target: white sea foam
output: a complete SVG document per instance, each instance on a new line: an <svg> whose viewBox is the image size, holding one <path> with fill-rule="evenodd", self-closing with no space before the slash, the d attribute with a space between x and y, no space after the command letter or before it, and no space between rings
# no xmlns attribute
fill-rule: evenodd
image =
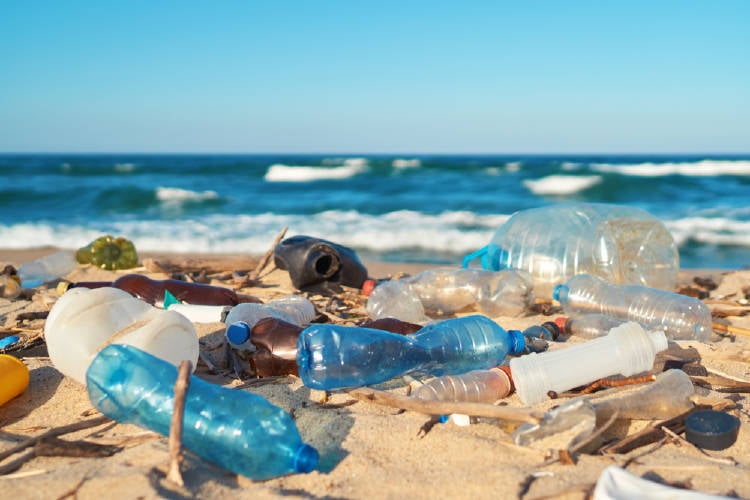
<svg viewBox="0 0 750 500"><path fill-rule="evenodd" d="M597 175L587 176L557 175L549 176L534 180L524 180L523 185L529 189L532 193L539 195L567 195L576 193L587 189L598 184L602 181L602 177Z"/></svg>
<svg viewBox="0 0 750 500"><path fill-rule="evenodd" d="M519 160L514 162L510 162L506 163L505 168L506 171L511 172L516 172L520 170L522 166L522 164Z"/></svg>
<svg viewBox="0 0 750 500"><path fill-rule="evenodd" d="M123 173L127 173L135 171L136 165L133 163L119 163L114 165L114 170L117 172Z"/></svg>
<svg viewBox="0 0 750 500"><path fill-rule="evenodd" d="M605 173L617 173L625 175L645 177L657 177L670 175L699 176L733 175L740 176L750 175L750 161L744 160L733 161L729 160L704 160L695 162L656 163L620 164L596 163L589 165L592 170Z"/></svg>
<svg viewBox="0 0 750 500"><path fill-rule="evenodd" d="M195 201L195 202L214 199L218 199L219 197L216 191L210 190L199 192L178 188L170 187L158 187L156 191L156 198L163 202L184 202Z"/></svg>
<svg viewBox="0 0 750 500"><path fill-rule="evenodd" d="M665 224L672 234L677 245L683 245L690 241L706 244L736 246L750 246L750 221L743 221L722 217L715 218L701 217L689 217L673 221L666 221Z"/></svg>
<svg viewBox="0 0 750 500"><path fill-rule="evenodd" d="M399 159L401 158L392 160L392 167L397 169L416 168L421 167L421 161L418 159Z"/></svg>
<svg viewBox="0 0 750 500"><path fill-rule="evenodd" d="M366 159L364 162L352 161L356 159L348 159L344 165L335 167L295 166L280 164L275 164L270 166L265 174L264 179L269 182L305 182L319 180L342 179L353 177L365 171L367 166Z"/></svg>

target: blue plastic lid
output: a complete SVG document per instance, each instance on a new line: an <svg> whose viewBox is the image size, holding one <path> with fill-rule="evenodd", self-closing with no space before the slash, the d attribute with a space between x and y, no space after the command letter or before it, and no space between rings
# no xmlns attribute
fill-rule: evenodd
<svg viewBox="0 0 750 500"><path fill-rule="evenodd" d="M569 290L569 286L562 284L556 285L553 291L553 299L559 302L560 302L560 295L563 294L567 294Z"/></svg>
<svg viewBox="0 0 750 500"><path fill-rule="evenodd" d="M517 330L508 330L508 334L510 335L511 339L510 354L517 354L522 353L525 349L526 345L525 336L521 331Z"/></svg>
<svg viewBox="0 0 750 500"><path fill-rule="evenodd" d="M237 345L242 344L248 340L250 336L250 328L248 324L244 322L237 322L230 324L227 328L226 333L226 337L230 343Z"/></svg>
<svg viewBox="0 0 750 500"><path fill-rule="evenodd" d="M12 345L18 342L21 339L17 336L11 335L0 339L0 349L2 349Z"/></svg>
<svg viewBox="0 0 750 500"><path fill-rule="evenodd" d="M507 252L502 248L495 244L489 244L465 256L462 263L462 268L468 268L471 261L481 257L481 265L483 269L493 271L499 271L507 268L505 261L507 257Z"/></svg>

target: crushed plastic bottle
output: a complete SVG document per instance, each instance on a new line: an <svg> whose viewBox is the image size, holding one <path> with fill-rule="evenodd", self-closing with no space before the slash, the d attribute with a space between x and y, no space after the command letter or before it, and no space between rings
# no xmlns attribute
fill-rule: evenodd
<svg viewBox="0 0 750 500"><path fill-rule="evenodd" d="M0 354L0 406L20 395L25 391L29 383L29 371L25 364L17 358L13 356L5 354Z"/></svg>
<svg viewBox="0 0 750 500"><path fill-rule="evenodd" d="M95 289L79 288L71 289L56 301L49 313L44 328L46 342L52 364L62 373L85 384L85 371L100 348L110 343L133 345L176 365L183 360L190 360L195 367L199 353L198 337L194 325L181 314L154 307L117 288L104 287Z"/></svg>
<svg viewBox="0 0 750 500"><path fill-rule="evenodd" d="M73 271L78 266L72 252L63 250L50 254L20 265L17 269L17 274L20 280L22 288L36 288L42 284L51 281L61 278Z"/></svg>
<svg viewBox="0 0 750 500"><path fill-rule="evenodd" d="M652 369L657 352L664 350L669 346L663 331L646 332L638 323L629 322L612 329L606 336L552 351L530 354L511 359L509 363L516 391L523 403L528 405L542 402L549 391L561 392L609 376L619 374L629 376Z"/></svg>
<svg viewBox="0 0 750 500"><path fill-rule="evenodd" d="M255 348L250 357L250 362L253 367L256 376L263 377L286 375L298 375L298 369L296 359L298 338L303 328L297 325L272 317L267 317L259 320L252 328L249 340Z"/></svg>
<svg viewBox="0 0 750 500"><path fill-rule="evenodd" d="M431 323L412 335L401 335L380 330L329 324L319 324L308 327L300 334L297 347L297 361L300 377L306 386L316 389L330 390L376 384L407 373L420 373L433 375L454 374L498 366L508 354L521 353L524 348L524 339L522 335L510 333L485 316L473 315Z"/></svg>
<svg viewBox="0 0 750 500"><path fill-rule="evenodd" d="M431 318L466 310L474 310L492 317L502 316L519 316L534 302L533 283L529 274L523 271L511 270L496 272L478 269L437 268L424 271L411 277L382 282L375 287L368 298L366 308L369 316L374 319L389 317L416 323L427 323Z"/></svg>
<svg viewBox="0 0 750 500"><path fill-rule="evenodd" d="M186 395L182 441L185 447L198 455L227 469L255 480L262 480L293 473L305 473L316 469L318 461L318 451L303 442L294 421L288 413L270 403L262 397L246 391L224 388L191 375ZM168 437L174 405L174 387L178 372L175 366L134 347L114 344L103 348L94 359L86 374L87 389L92 404L104 414L119 422L136 424Z"/></svg>
<svg viewBox="0 0 750 500"><path fill-rule="evenodd" d="M565 314L571 317L577 317L594 313L602 314L612 317L641 323L647 329L663 329L670 339L708 341L712 332L712 319L710 309L698 299L675 293L648 287L635 285L615 285L593 275L579 275L573 277L564 284L557 286L554 292L554 299L559 301Z"/></svg>
<svg viewBox="0 0 750 500"><path fill-rule="evenodd" d="M488 245L464 258L465 267L475 258L482 256L482 268L493 270L509 269L513 268L528 271L533 277L536 296L543 298L549 298L554 287L577 274L592 274L617 284L634 284L667 290L674 289L679 268L679 255L672 235L662 222L647 212L632 206L592 203L563 203L516 212L498 228Z"/></svg>
<svg viewBox="0 0 750 500"><path fill-rule="evenodd" d="M514 389L506 367L496 367L488 370L475 370L459 375L448 375L435 378L416 389L413 393L412 397L425 400L488 403L493 403L508 396Z"/></svg>

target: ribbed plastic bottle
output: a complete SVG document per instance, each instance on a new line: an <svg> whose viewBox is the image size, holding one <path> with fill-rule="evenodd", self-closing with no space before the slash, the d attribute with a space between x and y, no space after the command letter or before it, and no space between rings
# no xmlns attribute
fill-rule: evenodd
<svg viewBox="0 0 750 500"><path fill-rule="evenodd" d="M69 251L59 251L20 265L17 269L17 274L21 281L21 285L25 288L35 288L46 282L58 279L73 271L78 266L73 253Z"/></svg>
<svg viewBox="0 0 750 500"><path fill-rule="evenodd" d="M133 345L177 366L183 360L190 360L195 367L199 352L198 337L194 325L181 314L154 307L117 288L104 287L95 289L75 288L68 291L54 303L45 323L44 333L51 361L58 370L80 382L85 384L85 372L91 361L101 348L112 343Z"/></svg>
<svg viewBox="0 0 750 500"><path fill-rule="evenodd" d="M571 318L563 317L556 318L555 321L562 333L588 339L592 339L606 335L611 329L629 320L625 318L618 318L602 314L587 314L585 315Z"/></svg>
<svg viewBox="0 0 750 500"><path fill-rule="evenodd" d="M318 451L303 442L294 421L288 413L270 403L261 396L245 391L225 388L191 376L186 394L182 442L186 448L202 457L227 469L255 480L262 480L292 473L310 472L316 468L318 461ZM86 374L87 389L92 404L107 416L120 422L136 424L168 437L174 405L174 386L179 370L173 365L131 346L113 344L103 349L94 359Z"/></svg>
<svg viewBox="0 0 750 500"><path fill-rule="evenodd" d="M160 305L164 303L165 297L165 291L169 291L180 302L203 305L234 305L247 302L260 302L259 298L249 295L239 294L226 287L203 284L171 279L163 280L155 280L140 274L126 274L111 282L89 282L61 283L58 287L58 291L61 295L71 288L89 288L114 287L128 292L138 298L153 305Z"/></svg>
<svg viewBox="0 0 750 500"><path fill-rule="evenodd" d="M563 203L516 212L498 228L487 246L466 257L464 266L477 257L482 256L482 266L486 269L496 270L513 268L528 271L533 277L536 296L549 299L554 287L577 274L592 274L619 284L634 284L667 290L674 289L679 268L678 250L671 234L661 221L647 212L636 207L593 203Z"/></svg>
<svg viewBox="0 0 750 500"><path fill-rule="evenodd" d="M308 327L300 334L297 346L297 361L300 377L306 386L316 389L330 390L376 384L407 373L417 373L433 375L454 374L498 366L508 354L521 353L525 347L523 335L510 333L485 316L472 315L431 323L412 335L403 335L379 330L330 324L318 324Z"/></svg>
<svg viewBox="0 0 750 500"><path fill-rule="evenodd" d="M449 375L438 377L422 385L413 392L412 397L425 400L488 403L492 403L509 395L514 388L505 367L496 367L488 370L475 370L459 375Z"/></svg>
<svg viewBox="0 0 750 500"><path fill-rule="evenodd" d="M478 269L437 268L427 270L410 277L383 282L376 286L368 298L366 308L369 316L374 319L392 317L405 321L424 323L430 320L429 316L433 317L453 313L464 310L474 310L493 317L500 316L519 316L534 302L533 283L529 274L523 271L507 270L496 272Z"/></svg>
<svg viewBox="0 0 750 500"><path fill-rule="evenodd" d="M549 391L562 392L608 376L619 374L629 376L652 369L655 359L656 353L666 349L668 345L666 337L662 331L646 332L638 323L628 322L613 329L606 336L552 351L529 354L511 359L509 363L512 377L517 393L524 404L535 404L543 401Z"/></svg>
<svg viewBox="0 0 750 500"><path fill-rule="evenodd" d="M555 300L559 301L565 314L571 317L578 317L595 313L640 323L647 329L663 329L670 339L708 341L712 332L712 319L710 309L698 299L675 293L648 287L635 285L616 285L591 275L577 275L556 288L553 295Z"/></svg>
<svg viewBox="0 0 750 500"><path fill-rule="evenodd" d="M263 318L274 318L300 326L309 324L316 316L314 305L307 298L297 295L291 295L286 297L271 300L264 304L247 303L234 306L226 316L225 322L228 326L225 332L227 340L233 348L251 350L255 350L255 346L250 341L250 334L253 327Z"/></svg>

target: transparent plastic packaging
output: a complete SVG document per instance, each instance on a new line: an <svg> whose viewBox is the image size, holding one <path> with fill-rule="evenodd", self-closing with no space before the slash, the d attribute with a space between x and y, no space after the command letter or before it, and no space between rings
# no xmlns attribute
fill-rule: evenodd
<svg viewBox="0 0 750 500"><path fill-rule="evenodd" d="M173 303L166 306L165 309L176 312L184 316L193 323L208 323L223 322L233 306L203 305L180 303Z"/></svg>
<svg viewBox="0 0 750 500"><path fill-rule="evenodd" d="M85 372L91 361L101 348L111 343L132 345L176 365L183 360L190 360L195 367L199 352L198 337L194 325L179 313L156 308L120 289L105 287L95 289L75 288L68 291L55 302L46 320L44 331L50 358L54 366L64 374L85 384Z"/></svg>
<svg viewBox="0 0 750 500"><path fill-rule="evenodd" d="M407 373L417 373L433 375L455 374L498 366L507 355L522 352L524 348L524 339L522 335L510 333L485 316L473 315L431 323L412 335L402 335L380 330L329 324L318 324L308 327L300 334L297 346L297 361L300 377L306 386L316 389L330 390L376 384Z"/></svg>
<svg viewBox="0 0 750 500"><path fill-rule="evenodd" d="M433 379L418 388L412 393L412 397L423 400L492 403L509 395L513 387L509 376L503 369L496 367L488 370L475 370L459 375L447 375Z"/></svg>
<svg viewBox="0 0 750 500"><path fill-rule="evenodd" d="M185 447L198 455L227 469L255 480L262 480L292 473L304 473L314 470L318 462L318 451L303 442L294 421L288 413L270 403L262 397L246 391L225 388L191 376L186 394L182 442ZM111 345L101 350L91 364L86 375L88 394L93 405L107 416L120 422L136 424L168 437L174 405L174 385L177 378L177 367L131 346Z"/></svg>
<svg viewBox="0 0 750 500"><path fill-rule="evenodd" d="M560 317L555 320L563 334L589 339L605 336L611 329L629 320L622 318L617 318L603 314L585 314L587 315L572 318Z"/></svg>
<svg viewBox="0 0 750 500"><path fill-rule="evenodd" d="M298 295L292 295L272 300L264 304L247 303L234 306L227 315L224 321L228 326L225 332L227 340L233 348L244 350L256 350L250 339L252 328L263 318L275 318L296 325L300 326L309 324L316 316L315 306L306 298Z"/></svg>
<svg viewBox="0 0 750 500"><path fill-rule="evenodd" d="M679 257L677 247L671 234L661 221L647 212L632 206L591 203L563 203L516 212L498 229L488 245L465 258L465 267L473 258L481 256L484 269L498 270L516 268L532 274L537 297L549 298L554 286L577 274L592 274L619 284L636 284L667 290L674 289L679 268Z"/></svg>
<svg viewBox="0 0 750 500"><path fill-rule="evenodd" d="M17 269L18 278L20 278L22 287L27 288L35 288L46 282L61 278L73 271L78 266L73 253L69 251L59 251L20 265Z"/></svg>
<svg viewBox="0 0 750 500"><path fill-rule="evenodd" d="M641 323L647 329L663 329L670 339L708 341L712 332L712 319L710 309L698 299L675 293L637 285L615 285L593 275L577 275L555 289L554 298L560 302L563 312L570 317L578 317L590 314L602 314L612 317Z"/></svg>
<svg viewBox="0 0 750 500"><path fill-rule="evenodd" d="M629 376L652 369L656 354L668 347L666 337L662 331L646 332L638 323L628 322L613 329L605 336L567 347L541 353L534 353L511 359L509 364L517 393L524 404L530 405L543 401L549 391L561 392L609 376L619 374Z"/></svg>
<svg viewBox="0 0 750 500"><path fill-rule="evenodd" d="M366 308L369 316L374 319L390 317L417 323L427 323L430 318L466 310L473 310L492 317L501 316L517 316L524 312L534 301L533 282L527 273L515 270L508 270L497 272L477 269L437 268L425 271L410 277L384 282L375 287L368 299Z"/></svg>
<svg viewBox="0 0 750 500"><path fill-rule="evenodd" d="M25 364L16 357L5 354L0 354L0 406L20 395L25 391L29 383L29 371Z"/></svg>

